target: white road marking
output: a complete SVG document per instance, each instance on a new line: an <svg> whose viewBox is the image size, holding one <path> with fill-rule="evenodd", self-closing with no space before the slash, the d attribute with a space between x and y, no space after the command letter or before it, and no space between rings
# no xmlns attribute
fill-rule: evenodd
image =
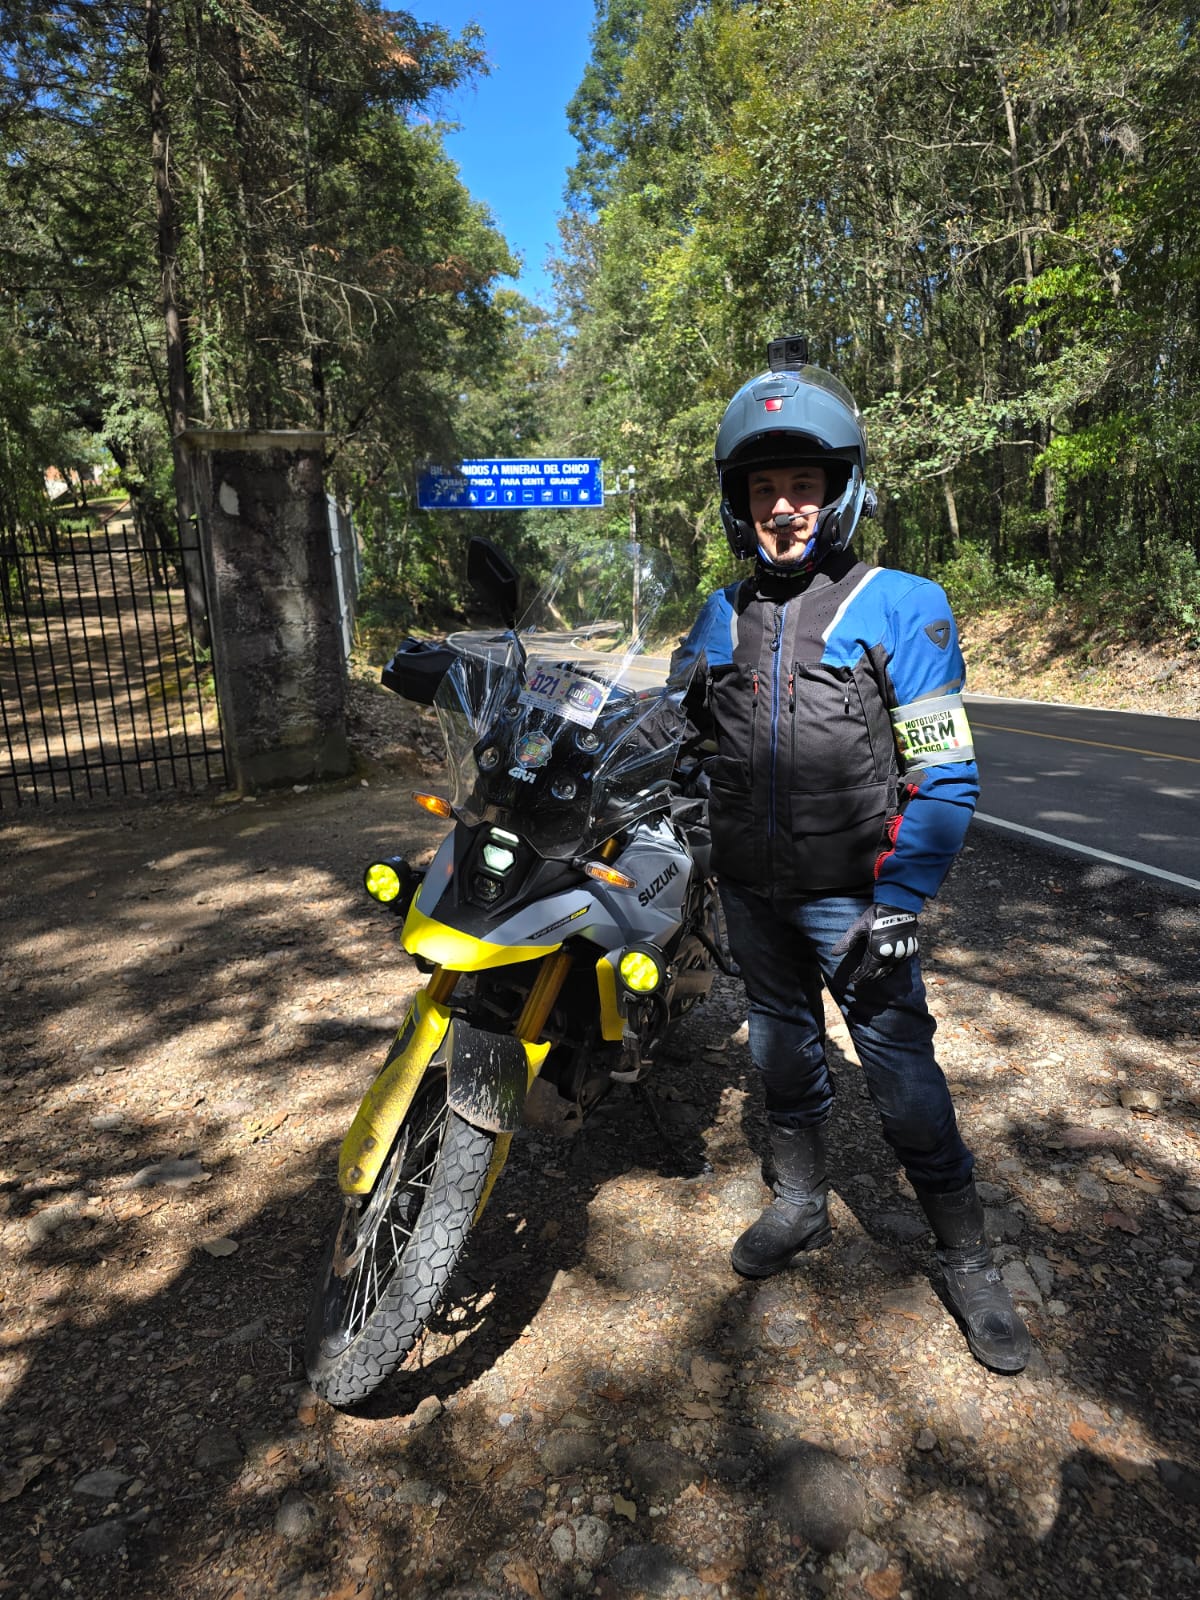
<svg viewBox="0 0 1200 1600"><path fill-rule="evenodd" d="M1200 881L1157 868L1148 864L1106 852L1080 843L982 813L975 812L976 820L992 825L1111 864L1130 869L1188 888L1200 890Z"/></svg>

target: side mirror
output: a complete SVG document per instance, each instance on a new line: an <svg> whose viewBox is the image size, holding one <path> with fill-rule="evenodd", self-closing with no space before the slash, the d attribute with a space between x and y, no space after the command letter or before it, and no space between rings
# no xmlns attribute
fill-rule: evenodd
<svg viewBox="0 0 1200 1600"><path fill-rule="evenodd" d="M467 579L498 611L505 627L512 628L516 621L518 598L518 572L506 556L488 540L473 536L468 543L467 564Z"/></svg>

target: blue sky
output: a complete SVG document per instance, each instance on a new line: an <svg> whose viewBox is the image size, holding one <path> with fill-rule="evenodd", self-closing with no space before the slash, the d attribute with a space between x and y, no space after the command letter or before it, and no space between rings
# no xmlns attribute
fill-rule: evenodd
<svg viewBox="0 0 1200 1600"><path fill-rule="evenodd" d="M445 146L472 195L489 206L502 233L524 258L524 268L516 286L529 297L550 305L552 290L544 259L557 247L556 220L561 211L566 171L575 158L575 146L566 128L566 105L578 86L590 54L590 34L595 15L592 0L561 0L541 7L524 0L429 0L411 5L415 16L459 32L472 20L481 26L492 73L444 99L438 117L461 124L461 131L447 136Z"/></svg>

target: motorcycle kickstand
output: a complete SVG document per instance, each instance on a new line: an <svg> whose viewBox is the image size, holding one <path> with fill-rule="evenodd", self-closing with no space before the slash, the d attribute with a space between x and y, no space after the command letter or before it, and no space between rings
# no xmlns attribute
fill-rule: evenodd
<svg viewBox="0 0 1200 1600"><path fill-rule="evenodd" d="M660 1139L677 1164L682 1167L690 1165L691 1159L667 1130L664 1125L654 1099L644 1083L635 1083L633 1088L648 1110ZM701 1156L701 1172L695 1176L711 1176L714 1170L713 1166L706 1156Z"/></svg>

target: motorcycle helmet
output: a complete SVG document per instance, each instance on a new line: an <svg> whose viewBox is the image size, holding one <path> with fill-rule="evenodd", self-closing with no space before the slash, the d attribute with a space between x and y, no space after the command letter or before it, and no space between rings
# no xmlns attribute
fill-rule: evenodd
<svg viewBox="0 0 1200 1600"><path fill-rule="evenodd" d="M769 347L770 368L741 387L725 410L716 438L715 463L721 490L720 515L733 554L740 559L755 557L767 568L779 570L760 545L749 507L748 481L751 468L808 464L822 467L826 473L825 504L820 508L810 540L798 561L789 560L786 569L811 571L831 552L847 548L861 517L873 515L876 498L865 482L866 438L858 407L848 389L831 374L807 361L807 340L790 337L774 341Z"/></svg>

